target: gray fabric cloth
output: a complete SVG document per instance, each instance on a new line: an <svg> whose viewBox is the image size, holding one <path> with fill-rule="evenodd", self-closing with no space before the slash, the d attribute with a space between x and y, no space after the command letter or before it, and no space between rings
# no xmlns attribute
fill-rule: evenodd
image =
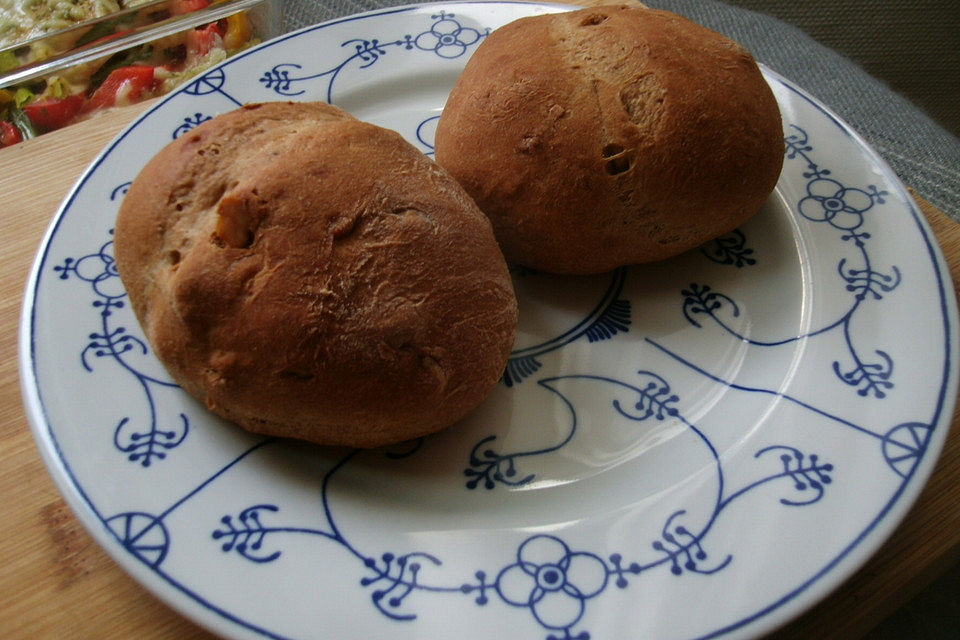
<svg viewBox="0 0 960 640"><path fill-rule="evenodd" d="M805 89L831 108L874 147L904 182L915 189L918 194L960 222L960 141L925 115L920 109L844 57L818 43L801 31L774 18L711 0L645 0L646 5L676 12L738 41L750 50L758 60ZM284 4L284 27L286 31L337 17L384 7L412 4L407 0L287 0Z"/></svg>

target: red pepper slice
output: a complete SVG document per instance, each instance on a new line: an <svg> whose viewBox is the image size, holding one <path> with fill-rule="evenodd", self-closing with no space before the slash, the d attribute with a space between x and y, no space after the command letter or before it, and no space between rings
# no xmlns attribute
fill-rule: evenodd
<svg viewBox="0 0 960 640"><path fill-rule="evenodd" d="M216 23L212 23L201 29L197 29L193 30L188 33L186 42L188 51L197 56L204 56L218 46L222 46L222 33Z"/></svg>
<svg viewBox="0 0 960 640"><path fill-rule="evenodd" d="M69 124L80 111L84 100L79 94L60 99L56 98L48 98L35 101L26 104L21 108L35 126L46 131L57 129Z"/></svg>
<svg viewBox="0 0 960 640"><path fill-rule="evenodd" d="M21 142L23 138L19 131L12 123L5 121L0 121L0 147L6 147Z"/></svg>
<svg viewBox="0 0 960 640"><path fill-rule="evenodd" d="M118 68L111 72L82 108L83 114L94 110L116 106L118 99L122 99L124 103L132 103L137 101L145 91L152 89L155 85L154 66L134 65Z"/></svg>

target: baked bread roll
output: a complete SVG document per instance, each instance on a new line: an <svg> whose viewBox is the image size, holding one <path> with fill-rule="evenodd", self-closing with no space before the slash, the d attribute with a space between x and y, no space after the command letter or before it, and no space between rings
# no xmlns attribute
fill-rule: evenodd
<svg viewBox="0 0 960 640"><path fill-rule="evenodd" d="M133 308L157 356L180 385L216 413L254 432L338 445L374 447L428 434L454 423L478 405L498 382L511 348L517 320L516 301L507 267L488 221L461 187L441 168L393 132L360 121L325 103L251 105L215 118L173 141L146 165L125 195L116 223L114 256Z"/></svg>
<svg viewBox="0 0 960 640"><path fill-rule="evenodd" d="M776 185L784 157L783 131L777 102L751 55L739 45L717 33L668 12L628 6L606 6L570 12L523 18L495 30L477 49L454 86L436 127L435 159L463 185L489 217L507 261L546 271L580 274L595 273L630 264L659 260L680 253L737 227L756 213Z"/></svg>

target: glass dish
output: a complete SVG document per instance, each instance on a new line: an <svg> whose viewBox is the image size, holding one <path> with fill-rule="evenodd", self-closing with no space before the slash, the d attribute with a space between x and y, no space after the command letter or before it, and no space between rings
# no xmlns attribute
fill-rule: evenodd
<svg viewBox="0 0 960 640"><path fill-rule="evenodd" d="M61 128L104 109L131 104L167 93L182 83L236 53L277 35L280 30L280 3L275 0L228 0L210 3L206 0L161 0L144 3L5 46L0 48L0 146L7 146L49 131Z"/></svg>

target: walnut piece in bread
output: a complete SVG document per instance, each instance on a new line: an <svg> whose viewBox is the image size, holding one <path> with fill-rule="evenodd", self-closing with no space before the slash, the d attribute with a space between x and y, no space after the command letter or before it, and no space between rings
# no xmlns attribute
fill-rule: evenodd
<svg viewBox="0 0 960 640"><path fill-rule="evenodd" d="M210 120L169 144L144 167L123 199L115 229L115 259L135 312L158 358L181 386L215 412L251 431L333 445L371 447L419 437L451 425L476 407L497 384L511 350L518 310L507 267L487 220L463 189L442 169L395 133L360 121L323 103L271 103L248 106Z"/></svg>
<svg viewBox="0 0 960 640"><path fill-rule="evenodd" d="M756 213L776 186L785 153L780 112L774 96L750 54L735 42L675 14L633 6L605 6L519 19L494 31L477 49L456 82L436 127L435 159L463 185L490 218L507 261L558 273L598 273L620 266L669 258L737 227Z"/></svg>

